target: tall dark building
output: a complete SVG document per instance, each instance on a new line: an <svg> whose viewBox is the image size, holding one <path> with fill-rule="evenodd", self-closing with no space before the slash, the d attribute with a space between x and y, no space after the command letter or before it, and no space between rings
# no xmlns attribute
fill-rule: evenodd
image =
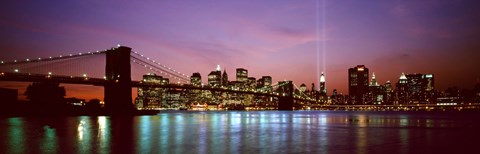
<svg viewBox="0 0 480 154"><path fill-rule="evenodd" d="M357 65L357 66L348 70L349 86L349 94L351 99L351 103L356 104L365 104L365 98L366 98L369 91L369 87L368 83L369 79L369 73L368 68L367 68L363 65Z"/></svg>
<svg viewBox="0 0 480 154"><path fill-rule="evenodd" d="M247 70L243 68L237 68L236 71L236 81L241 82L245 82L243 83L247 82L248 78L248 70Z"/></svg>
<svg viewBox="0 0 480 154"><path fill-rule="evenodd" d="M408 80L403 72L400 77L398 82L396 83L395 90L395 99L394 104L396 105L403 104L407 104L408 102Z"/></svg>
<svg viewBox="0 0 480 154"><path fill-rule="evenodd" d="M384 86L384 90L385 96L384 100L385 104L390 105L392 105L394 100L393 88L391 83L392 82L388 81L382 86Z"/></svg>
<svg viewBox="0 0 480 154"><path fill-rule="evenodd" d="M224 71L222 75L222 86L227 87L228 87L229 84L227 83L229 83L228 76L226 72L226 69L224 69Z"/></svg>
<svg viewBox="0 0 480 154"><path fill-rule="evenodd" d="M201 86L202 82L201 80L201 76L200 73L196 72L198 73L193 73L191 77L190 76L191 83L192 85L197 87Z"/></svg>

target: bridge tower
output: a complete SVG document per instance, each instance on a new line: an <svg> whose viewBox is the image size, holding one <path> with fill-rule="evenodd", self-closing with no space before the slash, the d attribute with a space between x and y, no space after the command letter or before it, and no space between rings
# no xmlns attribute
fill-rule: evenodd
<svg viewBox="0 0 480 154"><path fill-rule="evenodd" d="M128 47L120 46L106 51L106 59L105 78L107 81L104 88L104 94L105 106L107 113L114 114L124 114L133 112L134 107L132 103L132 94L131 75L130 54L132 49Z"/></svg>
<svg viewBox="0 0 480 154"><path fill-rule="evenodd" d="M278 109L279 110L293 110L293 106L294 102L293 95L294 88L293 87L293 82L291 81L284 81L287 82L283 85L279 87L283 92L282 96L279 96Z"/></svg>

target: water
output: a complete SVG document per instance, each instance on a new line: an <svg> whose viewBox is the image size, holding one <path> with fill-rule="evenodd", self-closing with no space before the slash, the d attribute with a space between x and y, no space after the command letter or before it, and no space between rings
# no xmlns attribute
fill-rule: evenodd
<svg viewBox="0 0 480 154"><path fill-rule="evenodd" d="M257 112L163 112L155 116L85 117L28 117L0 118L0 153L306 153L444 153L479 153L478 147L480 142L480 113L444 112L350 112L328 111L295 111L291 112L269 111Z"/></svg>

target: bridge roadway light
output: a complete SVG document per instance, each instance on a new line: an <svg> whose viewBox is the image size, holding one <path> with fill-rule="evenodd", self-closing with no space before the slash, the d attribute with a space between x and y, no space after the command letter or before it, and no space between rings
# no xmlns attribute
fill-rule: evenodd
<svg viewBox="0 0 480 154"><path fill-rule="evenodd" d="M14 72L18 73L20 71L18 69L14 69Z"/></svg>

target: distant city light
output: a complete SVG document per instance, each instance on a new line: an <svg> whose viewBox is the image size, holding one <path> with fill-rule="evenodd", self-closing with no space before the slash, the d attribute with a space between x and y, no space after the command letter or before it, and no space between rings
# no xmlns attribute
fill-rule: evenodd
<svg viewBox="0 0 480 154"><path fill-rule="evenodd" d="M20 71L18 69L14 69L14 72L18 73Z"/></svg>

